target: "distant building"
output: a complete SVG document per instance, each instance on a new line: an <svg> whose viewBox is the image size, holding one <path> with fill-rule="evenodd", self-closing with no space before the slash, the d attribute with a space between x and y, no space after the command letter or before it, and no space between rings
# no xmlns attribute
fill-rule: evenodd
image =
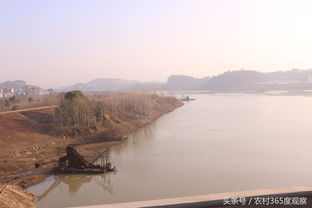
<svg viewBox="0 0 312 208"><path fill-rule="evenodd" d="M24 96L28 94L22 89L18 89L16 92L17 96L18 95Z"/></svg>
<svg viewBox="0 0 312 208"><path fill-rule="evenodd" d="M34 86L26 85L28 86L19 87L21 88L16 87L14 88L10 87L6 87L0 88L0 98L8 98L14 96L14 95L25 96L27 95L36 97L37 96L41 96L43 95L43 91L41 88Z"/></svg>
<svg viewBox="0 0 312 208"><path fill-rule="evenodd" d="M10 97L14 96L14 93L8 92L9 93L5 93L4 96L6 98L10 98Z"/></svg>
<svg viewBox="0 0 312 208"><path fill-rule="evenodd" d="M43 92L41 88L35 87L29 87L27 90L27 95L32 96L39 96L43 95Z"/></svg>

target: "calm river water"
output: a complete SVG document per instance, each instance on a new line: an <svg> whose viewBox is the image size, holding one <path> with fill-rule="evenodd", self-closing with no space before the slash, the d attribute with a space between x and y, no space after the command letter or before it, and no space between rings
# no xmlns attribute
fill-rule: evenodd
<svg viewBox="0 0 312 208"><path fill-rule="evenodd" d="M234 94L199 94L193 96L198 100L187 103L182 107L160 118L156 122L132 135L129 140L113 148L111 152L111 158L118 170L117 174L56 176L51 176L46 181L27 189L39 197L37 204L43 208L49 208L75 206L103 204L108 203L156 199L203 194L289 186L312 185L312 97L294 96L281 96Z"/></svg>

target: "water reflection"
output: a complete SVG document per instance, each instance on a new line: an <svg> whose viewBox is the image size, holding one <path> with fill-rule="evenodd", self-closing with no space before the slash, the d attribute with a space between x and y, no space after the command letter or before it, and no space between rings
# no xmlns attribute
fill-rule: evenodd
<svg viewBox="0 0 312 208"><path fill-rule="evenodd" d="M55 178L52 184L42 193L36 196L38 201L44 200L46 196L50 193L54 191L54 189L61 185L66 185L68 192L68 193L73 194L79 191L83 184L88 184L92 182L96 183L101 189L103 192L107 192L111 194L113 194L113 183L112 178L115 173L104 173L106 174L93 175L77 174L63 175L58 175L52 176Z"/></svg>
<svg viewBox="0 0 312 208"><path fill-rule="evenodd" d="M32 187L28 190L37 195L37 204L41 207L53 207L53 204L45 202L52 200L49 198L57 198L53 195L56 195L59 201L63 201L61 204L62 208L67 202L70 202L59 197L61 196L67 198L72 197L78 201L75 194L85 193L87 191L93 194L96 189L96 194L105 198L105 196L114 196L114 187L113 180L118 172L111 172L109 173L94 175L77 174L63 175L56 175L52 176L47 180L45 185L39 184ZM147 143L151 142L154 135L154 130L157 126L157 122L149 125L144 128L137 131L130 135L129 134L129 139L115 146L111 147L110 152L110 159L114 167L117 159L117 169L121 163L120 159L124 160L122 155L126 152L130 150L136 152L148 145ZM40 191L40 185L45 187L44 191ZM66 193L67 197L58 194L60 193ZM72 202L74 203L69 203L70 206L74 206L76 202ZM87 199L81 203L76 204L81 205L87 201ZM89 203L88 204L98 204L95 202ZM48 185L49 181L54 181ZM99 152L103 152L100 149ZM93 195L93 197L97 197Z"/></svg>

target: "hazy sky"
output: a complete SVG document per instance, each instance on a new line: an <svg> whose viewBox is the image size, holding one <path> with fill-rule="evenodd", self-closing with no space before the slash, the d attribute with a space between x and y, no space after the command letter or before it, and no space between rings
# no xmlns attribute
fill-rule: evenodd
<svg viewBox="0 0 312 208"><path fill-rule="evenodd" d="M242 68L251 70L266 71L289 70L295 68L305 69L312 68L312 1L308 0L172 0L138 0L126 1L118 0L106 1L78 0L28 1L0 0L0 81L20 79L42 87L55 87L64 86L79 82L85 82L95 78L117 78L147 81L165 81L170 74L182 74L200 77L215 75L228 70L238 70Z"/></svg>

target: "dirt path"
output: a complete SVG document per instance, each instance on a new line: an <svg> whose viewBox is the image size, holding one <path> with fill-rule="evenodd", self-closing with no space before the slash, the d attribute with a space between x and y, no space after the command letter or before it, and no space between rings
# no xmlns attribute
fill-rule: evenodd
<svg viewBox="0 0 312 208"><path fill-rule="evenodd" d="M59 105L54 105L50 106L46 106L31 108L18 110L6 111L0 112L0 115L12 113L16 113L30 111L39 110L53 108L57 107Z"/></svg>

